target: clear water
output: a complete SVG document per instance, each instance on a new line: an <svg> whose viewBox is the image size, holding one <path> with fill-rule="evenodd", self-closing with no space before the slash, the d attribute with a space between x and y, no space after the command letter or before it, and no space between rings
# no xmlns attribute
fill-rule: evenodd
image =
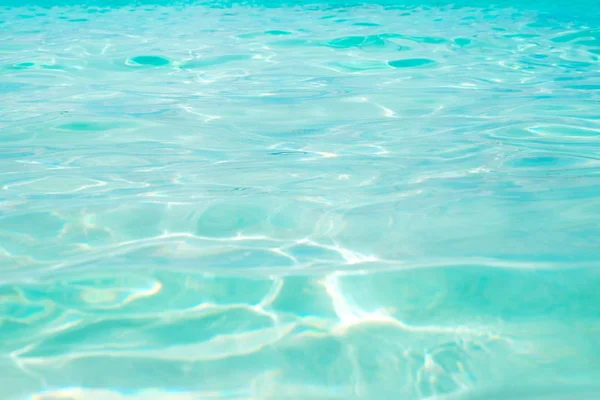
<svg viewBox="0 0 600 400"><path fill-rule="evenodd" d="M0 9L0 397L7 400L242 399L599 399L600 385L600 3L591 0L541 2L381 3L139 3L15 2Z"/></svg>

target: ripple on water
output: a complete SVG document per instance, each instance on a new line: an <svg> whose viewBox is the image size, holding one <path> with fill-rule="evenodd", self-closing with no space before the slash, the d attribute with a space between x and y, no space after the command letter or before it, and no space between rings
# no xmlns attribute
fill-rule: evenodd
<svg viewBox="0 0 600 400"><path fill-rule="evenodd" d="M342 49L357 47L365 48L372 47L380 47L386 44L385 40L379 35L370 35L366 36L350 36L337 38L330 41L326 44L330 47Z"/></svg>
<svg viewBox="0 0 600 400"><path fill-rule="evenodd" d="M171 63L168 59L161 56L149 55L145 55L143 56L138 56L131 58L131 62L135 65L146 66L151 66L156 67L168 65Z"/></svg>
<svg viewBox="0 0 600 400"><path fill-rule="evenodd" d="M472 40L467 38L455 38L453 42L459 46L464 47L470 45L472 42Z"/></svg>
<svg viewBox="0 0 600 400"><path fill-rule="evenodd" d="M415 68L434 65L437 62L434 60L423 58L415 58L411 59L402 59L390 61L387 64L395 68Z"/></svg>
<svg viewBox="0 0 600 400"><path fill-rule="evenodd" d="M205 57L197 58L193 60L185 62L182 66L182 68L190 69L211 67L250 60L253 56L246 54L230 54L226 55Z"/></svg>
<svg viewBox="0 0 600 400"><path fill-rule="evenodd" d="M268 35L280 36L291 35L292 33L292 32L281 30L268 30L264 32L264 33Z"/></svg>
<svg viewBox="0 0 600 400"><path fill-rule="evenodd" d="M353 24L354 26L369 27L376 27L380 26L380 24L369 22L358 22Z"/></svg>
<svg viewBox="0 0 600 400"><path fill-rule="evenodd" d="M102 132L120 128L128 125L125 123L121 123L114 121L108 121L104 122L98 121L72 121L74 122L64 123L57 126L56 127L57 130L69 131L78 132Z"/></svg>
<svg viewBox="0 0 600 400"><path fill-rule="evenodd" d="M342 71L349 72L356 72L378 70L385 68L387 68L387 64L385 62L377 60L355 60L351 61L339 62L334 62L327 64L332 67Z"/></svg>
<svg viewBox="0 0 600 400"><path fill-rule="evenodd" d="M36 64L33 62L23 62L11 65L10 65L6 68L17 70L30 68L35 66Z"/></svg>

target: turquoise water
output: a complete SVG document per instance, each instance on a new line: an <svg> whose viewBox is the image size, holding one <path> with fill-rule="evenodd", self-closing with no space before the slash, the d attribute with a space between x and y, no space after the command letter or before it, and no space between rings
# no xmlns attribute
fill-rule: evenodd
<svg viewBox="0 0 600 400"><path fill-rule="evenodd" d="M593 1L518 1L382 2L291 2L211 3L31 1L2 2L0 21L0 399L114 400L287 399L596 400L600 392L600 4Z"/></svg>

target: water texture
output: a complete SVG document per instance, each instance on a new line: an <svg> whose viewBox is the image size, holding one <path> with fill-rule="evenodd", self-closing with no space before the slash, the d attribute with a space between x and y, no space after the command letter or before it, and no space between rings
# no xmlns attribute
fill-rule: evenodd
<svg viewBox="0 0 600 400"><path fill-rule="evenodd" d="M594 400L600 397L600 7L597 2L406 3L178 3L52 3L29 1L0 6L0 397L4 400L96 400L301 399Z"/></svg>

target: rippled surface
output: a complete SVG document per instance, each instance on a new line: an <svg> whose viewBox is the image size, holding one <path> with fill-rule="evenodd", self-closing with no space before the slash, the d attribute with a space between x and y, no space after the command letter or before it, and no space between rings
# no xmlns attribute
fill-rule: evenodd
<svg viewBox="0 0 600 400"><path fill-rule="evenodd" d="M600 276L598 272L600 199L600 40L599 5L572 3L585 11L576 18L557 8L548 12L523 5L308 5L148 5L40 7L33 5L0 8L0 390L2 399L351 399L596 399L600 390Z"/></svg>

